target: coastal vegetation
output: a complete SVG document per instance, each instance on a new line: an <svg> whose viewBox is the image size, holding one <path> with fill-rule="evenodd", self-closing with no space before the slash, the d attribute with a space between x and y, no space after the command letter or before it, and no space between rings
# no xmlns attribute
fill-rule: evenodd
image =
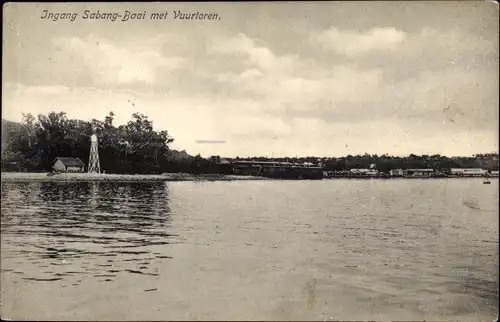
<svg viewBox="0 0 500 322"><path fill-rule="evenodd" d="M199 155L191 156L185 151L177 151L169 148L174 139L166 130L157 131L153 129L153 122L144 114L134 113L127 124L117 126L113 124L114 116L113 111L103 120L84 121L68 118L64 112L52 112L47 115L37 115L25 114L21 123L2 120L2 142L1 171L32 172L46 172L51 170L54 159L61 156L80 158L86 165L88 161L90 148L90 137L94 132L98 138L101 168L107 173L124 174L150 174L173 173L208 174L232 174L231 161L266 161L300 163L309 163L323 166L325 170L338 171L360 168L367 168L374 163L380 172L387 172L392 169L429 168L439 170L453 168L481 168L489 170L498 170L498 153L484 154L467 157L450 157L438 155L411 155L404 157L385 155L349 155L341 157L275 157L223 158L219 156L204 158Z"/></svg>

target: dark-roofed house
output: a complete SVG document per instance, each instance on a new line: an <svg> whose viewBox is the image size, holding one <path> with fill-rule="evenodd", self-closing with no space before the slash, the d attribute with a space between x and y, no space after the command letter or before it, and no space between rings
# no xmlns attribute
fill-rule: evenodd
<svg viewBox="0 0 500 322"><path fill-rule="evenodd" d="M79 158L69 157L59 157L55 159L53 166L54 171L61 172L84 172L84 164Z"/></svg>

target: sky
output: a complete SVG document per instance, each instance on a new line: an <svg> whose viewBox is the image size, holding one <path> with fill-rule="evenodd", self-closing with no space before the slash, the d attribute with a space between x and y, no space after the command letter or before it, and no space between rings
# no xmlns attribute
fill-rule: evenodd
<svg viewBox="0 0 500 322"><path fill-rule="evenodd" d="M499 9L497 4L487 1L352 2L177 3L4 4L3 34L2 119L21 121L23 113L42 114L64 111L69 118L103 120L110 111L114 112L116 126L128 122L135 111L148 115L157 130L167 130L175 140L172 148L206 156L329 156L334 157L367 153L381 155L438 154L450 156L468 155L498 151L499 129ZM145 19L121 21L83 19L85 10L91 13L145 13ZM185 13L210 13L218 15L216 20L174 20L175 11ZM77 19L43 19L44 11L55 13L78 13ZM150 20L150 14L168 12L167 20Z"/></svg>

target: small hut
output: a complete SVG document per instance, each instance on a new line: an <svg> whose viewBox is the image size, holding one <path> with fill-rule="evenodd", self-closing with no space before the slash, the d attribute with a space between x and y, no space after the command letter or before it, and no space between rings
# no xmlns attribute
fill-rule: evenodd
<svg viewBox="0 0 500 322"><path fill-rule="evenodd" d="M53 166L54 171L59 172L84 172L84 163L80 160L82 159L71 157L59 157L55 159Z"/></svg>

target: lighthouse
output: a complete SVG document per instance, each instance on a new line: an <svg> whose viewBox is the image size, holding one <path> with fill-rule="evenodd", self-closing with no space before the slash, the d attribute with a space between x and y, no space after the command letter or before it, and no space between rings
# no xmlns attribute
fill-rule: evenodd
<svg viewBox="0 0 500 322"><path fill-rule="evenodd" d="M91 143L88 168L88 173L100 173L100 164L99 160L98 143L97 137L94 133L91 137Z"/></svg>

